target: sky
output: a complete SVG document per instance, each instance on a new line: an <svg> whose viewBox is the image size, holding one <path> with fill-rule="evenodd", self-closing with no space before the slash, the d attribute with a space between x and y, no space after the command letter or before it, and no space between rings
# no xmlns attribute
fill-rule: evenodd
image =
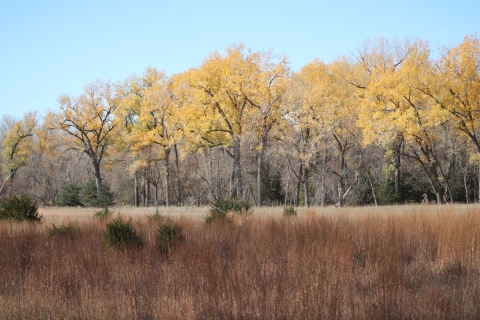
<svg viewBox="0 0 480 320"><path fill-rule="evenodd" d="M394 1L386 0L332 0L328 1L298 0L293 1L229 0L127 1L104 1L100 0L64 1L14 1L0 0L0 118L6 115L19 119L27 112L38 111L40 115L59 109L58 97L63 94L74 96L81 95L85 86L99 79L116 83L133 74L142 74L146 67L154 67L171 75L199 67L208 54L215 51L223 53L228 46L241 43L255 51L273 49L274 53L289 56L292 70L297 71L317 57L327 63L340 56L354 54L364 40L377 37L428 40L432 50L461 43L466 35L480 32L480 0L443 1L413 0Z"/></svg>

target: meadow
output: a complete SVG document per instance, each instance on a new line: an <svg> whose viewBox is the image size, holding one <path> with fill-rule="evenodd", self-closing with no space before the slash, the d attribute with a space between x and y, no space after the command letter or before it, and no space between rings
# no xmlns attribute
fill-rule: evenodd
<svg viewBox="0 0 480 320"><path fill-rule="evenodd" d="M257 208L252 215L238 218L232 223L203 223L209 208L159 208L161 214L170 216L182 229L185 239L173 250L167 254L160 251L154 242L158 226L148 215L155 213L155 208L114 208L115 215L131 218L133 226L144 242L144 247L116 250L102 247L102 234L108 221L99 221L92 218L93 209L39 208L44 220L40 223L22 223L0 222L0 319L362 319L479 319L480 313L480 205L475 205L416 206L345 208L299 208L297 217L282 217L282 208ZM52 234L52 225L73 224L78 233Z"/></svg>

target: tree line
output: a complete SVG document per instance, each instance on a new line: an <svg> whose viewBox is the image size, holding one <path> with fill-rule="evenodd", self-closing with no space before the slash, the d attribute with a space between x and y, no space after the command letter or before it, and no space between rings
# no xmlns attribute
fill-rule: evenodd
<svg viewBox="0 0 480 320"><path fill-rule="evenodd" d="M20 120L5 116L0 123L0 137L2 141L2 175L0 197L16 194L25 194L46 205L59 205L62 194L88 186L91 198L110 191L118 205L201 205L213 200L232 198L248 200L257 205L370 205L433 201L437 203L475 202L480 200L480 145L478 127L480 112L480 41L476 35L467 35L459 45L441 48L436 56L432 54L427 40L390 40L382 38L364 41L355 54L339 57L328 64L316 59L296 72L291 71L288 57L277 55L272 51L253 51L241 45L229 46L224 54L212 52L199 67L170 76L154 68L148 68L140 75L133 75L117 83L97 81L87 85L80 96L60 95L58 109L41 116L34 112L27 113Z"/></svg>

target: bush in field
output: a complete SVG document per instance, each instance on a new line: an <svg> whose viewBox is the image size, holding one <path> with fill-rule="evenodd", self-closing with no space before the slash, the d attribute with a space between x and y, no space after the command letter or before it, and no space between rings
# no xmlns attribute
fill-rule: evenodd
<svg viewBox="0 0 480 320"><path fill-rule="evenodd" d="M112 206L114 203L114 196L110 189L109 185L104 183L103 182L97 195L96 184L94 180L91 180L83 186L80 195L82 204L89 207L101 207Z"/></svg>
<svg viewBox="0 0 480 320"><path fill-rule="evenodd" d="M113 211L112 211L107 207L109 206L105 206L103 209L96 211L95 211L93 215L94 219L98 219L101 222L105 221L113 215Z"/></svg>
<svg viewBox="0 0 480 320"><path fill-rule="evenodd" d="M138 248L143 247L143 240L137 234L131 223L131 219L125 222L124 222L122 218L118 218L107 224L106 229L103 233L103 239L102 243L104 247L110 247L115 249Z"/></svg>
<svg viewBox="0 0 480 320"><path fill-rule="evenodd" d="M253 205L249 202L235 199L229 200L217 199L211 203L211 207L206 219L207 224L217 221L230 222L232 221L232 217L228 215L228 213L241 214L247 214L252 213Z"/></svg>
<svg viewBox="0 0 480 320"><path fill-rule="evenodd" d="M0 207L0 219L11 220L19 222L24 221L36 222L40 222L42 217L38 215L38 205L36 201L31 200L26 196L22 194L19 198L15 195L8 199L3 202Z"/></svg>
<svg viewBox="0 0 480 320"><path fill-rule="evenodd" d="M182 233L182 228L177 224L173 222L170 218L166 218L160 223L156 238L157 242L157 245L161 251L166 254L170 253L172 249L174 249L176 245L180 242L184 240L184 237Z"/></svg>
<svg viewBox="0 0 480 320"><path fill-rule="evenodd" d="M154 214L148 215L147 216L148 220L152 222L163 222L168 219L168 218L162 215L157 209Z"/></svg>
<svg viewBox="0 0 480 320"><path fill-rule="evenodd" d="M79 234L79 228L75 225L70 223L58 225L58 226L52 223L52 225L49 231L50 236L55 237L73 237Z"/></svg>
<svg viewBox="0 0 480 320"><path fill-rule="evenodd" d="M69 183L65 185L64 185L61 190L59 194L59 199L57 203L58 206L68 206L70 207L83 206L83 205L80 199L80 194L81 188L75 183Z"/></svg>
<svg viewBox="0 0 480 320"><path fill-rule="evenodd" d="M284 207L283 211L283 215L287 217L296 216L297 214L297 212L294 206L286 206L288 207Z"/></svg>

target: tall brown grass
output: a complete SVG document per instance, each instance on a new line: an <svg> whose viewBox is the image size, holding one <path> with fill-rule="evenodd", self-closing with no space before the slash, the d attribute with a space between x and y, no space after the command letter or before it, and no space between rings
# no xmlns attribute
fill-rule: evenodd
<svg viewBox="0 0 480 320"><path fill-rule="evenodd" d="M71 236L50 235L49 224L24 224L0 223L0 317L6 319L64 318L69 319L355 319L419 319L480 318L480 210L477 206L439 207L368 208L327 211L320 209L301 210L296 218L283 218L280 212L270 214L266 211L235 223L214 224L207 226L197 218L186 216L174 218L182 227L186 239L171 254L165 255L155 247L156 225L146 218L136 216L132 224L145 241L143 249L119 251L102 248L101 241L105 223L82 218L78 223L79 233Z"/></svg>

